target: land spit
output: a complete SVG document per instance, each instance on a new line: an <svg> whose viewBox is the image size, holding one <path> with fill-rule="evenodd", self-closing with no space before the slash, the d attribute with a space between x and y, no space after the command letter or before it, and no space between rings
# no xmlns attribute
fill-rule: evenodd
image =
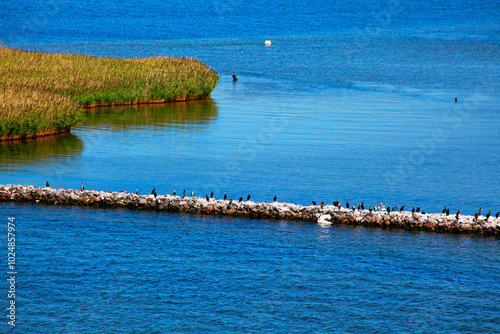
<svg viewBox="0 0 500 334"><path fill-rule="evenodd" d="M490 235L500 235L500 218L479 216L476 220L475 216L460 215L458 221L455 214L447 215L443 214L408 212L395 212L360 210L355 210L329 205L315 205L305 206L278 202L266 203L257 203L250 201L243 201L223 200L211 198L174 196L170 195L138 195L124 191L120 192L87 190L59 189L54 188L16 185L0 185L0 201L29 202L53 204L106 207L113 207L171 212L184 212L196 214L207 214L262 218L300 220L317 222L322 215L330 215L331 224L345 224L357 226L366 226L390 229L394 228L412 230Z"/></svg>

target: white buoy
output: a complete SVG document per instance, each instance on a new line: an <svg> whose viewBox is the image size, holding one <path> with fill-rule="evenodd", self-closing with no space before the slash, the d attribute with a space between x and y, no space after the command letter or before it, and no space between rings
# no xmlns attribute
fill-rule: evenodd
<svg viewBox="0 0 500 334"><path fill-rule="evenodd" d="M265 43L266 46L270 46L272 44L270 40L266 40Z"/></svg>

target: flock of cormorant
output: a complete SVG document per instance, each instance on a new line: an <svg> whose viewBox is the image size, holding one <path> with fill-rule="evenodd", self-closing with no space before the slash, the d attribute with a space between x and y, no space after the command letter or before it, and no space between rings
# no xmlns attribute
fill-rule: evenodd
<svg viewBox="0 0 500 334"><path fill-rule="evenodd" d="M386 209L387 213L395 212L398 210L397 206L389 207L385 208L386 203L381 203L380 206L370 206L368 210L371 212L375 211L382 211ZM358 206L354 205L351 207L349 202L347 200L345 208L354 210L365 210L364 203L365 202L361 202ZM478 219L481 215L482 211L482 206L474 216L474 220L478 222ZM450 215L450 209L445 205L442 211L442 214ZM413 206L411 211L413 215L421 211L420 207L415 208L415 206ZM205 197L207 201L215 197L213 191L210 194L210 198L207 194ZM333 205L340 209L342 207L339 201L334 201ZM155 197L159 196L157 195L156 187L154 187L151 193ZM485 217L487 222L491 215L491 210L489 210ZM458 221L462 210L458 210L455 216ZM406 205L402 205L399 209L399 212L403 212ZM186 197L186 190L182 190L183 198ZM277 202L277 195L274 195L273 202ZM499 218L500 212L495 213L495 218ZM227 201L227 192L225 192L223 198ZM250 202L251 195L248 195L246 200ZM46 181L46 187L50 187L49 181ZM320 204L321 209L325 205L323 201ZM244 197L240 197L238 202L242 202ZM81 189L83 192L84 188L83 182L81 185ZM194 191L191 192L191 197L194 197ZM139 195L139 190L137 189L135 194ZM177 191L173 190L173 195L176 196L176 192ZM312 205L317 205L315 201L312 201ZM420 213L424 214L427 212L423 211ZM233 199L230 199L230 203L232 203Z"/></svg>

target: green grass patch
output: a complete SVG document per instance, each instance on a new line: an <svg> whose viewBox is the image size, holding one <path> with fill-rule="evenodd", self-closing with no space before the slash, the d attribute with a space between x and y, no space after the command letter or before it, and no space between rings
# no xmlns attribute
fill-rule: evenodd
<svg viewBox="0 0 500 334"><path fill-rule="evenodd" d="M164 57L124 59L65 54L54 54L23 51L0 46L0 138L5 137L29 135L57 130L69 129L82 119L83 113L82 107L88 107L105 104L144 103L155 101L170 101L201 98L207 97L216 86L218 79L217 73L198 60L190 58L174 58Z"/></svg>

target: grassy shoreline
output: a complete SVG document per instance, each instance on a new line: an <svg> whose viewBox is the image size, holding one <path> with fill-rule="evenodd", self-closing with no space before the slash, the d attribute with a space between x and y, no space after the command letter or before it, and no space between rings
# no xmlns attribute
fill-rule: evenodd
<svg viewBox="0 0 500 334"><path fill-rule="evenodd" d="M207 98L218 82L218 74L198 60L190 58L171 58L165 57L124 59L68 54L54 54L24 51L0 46L0 140L18 139L66 131L82 120L84 108L147 103L160 103Z"/></svg>

